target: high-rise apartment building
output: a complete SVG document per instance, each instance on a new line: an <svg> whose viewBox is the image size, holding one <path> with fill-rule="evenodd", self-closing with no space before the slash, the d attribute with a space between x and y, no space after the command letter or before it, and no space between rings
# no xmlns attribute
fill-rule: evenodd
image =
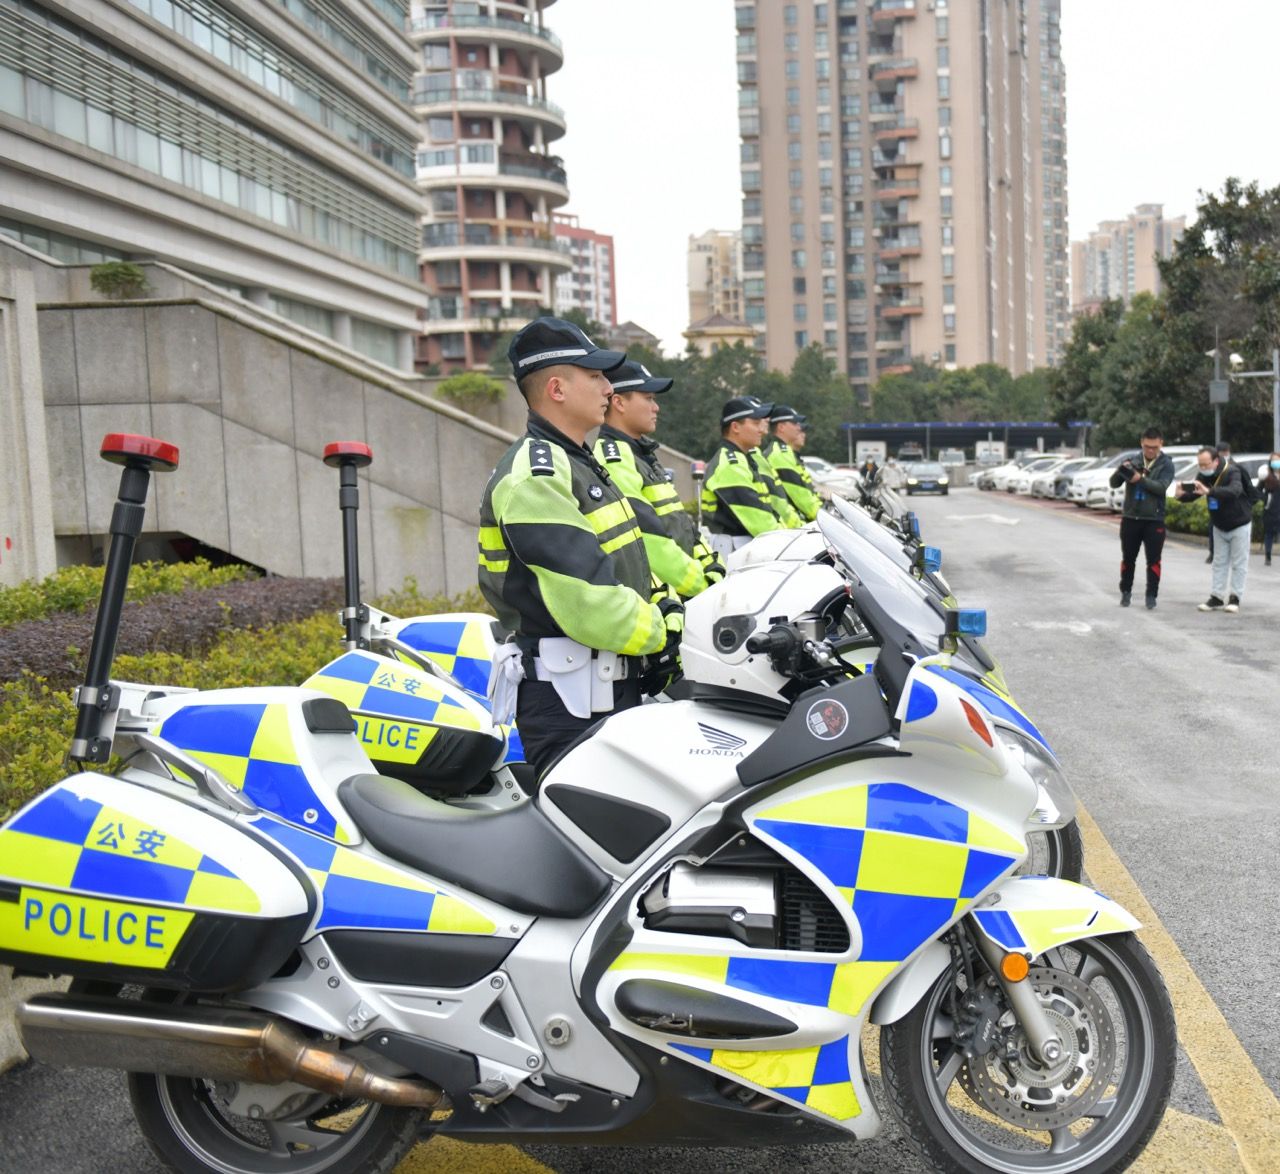
<svg viewBox="0 0 1280 1174"><path fill-rule="evenodd" d="M413 182L417 124L407 104L415 60L404 30L405 0L343 5L330 0L0 0L0 231L65 261L81 263L137 258L165 260L385 363L410 369L424 297L418 271L420 196Z"/></svg>
<svg viewBox="0 0 1280 1174"><path fill-rule="evenodd" d="M576 215L557 213L554 219L554 235L564 250L572 267L555 278L554 308L558 313L571 309L581 310L589 318L608 327L617 326L617 298L614 238L583 227Z"/></svg>
<svg viewBox="0 0 1280 1174"><path fill-rule="evenodd" d="M422 275L432 300L418 352L419 365L451 370L488 365L498 335L525 322L540 307L553 304L555 277L571 267L554 230L552 213L569 199L562 161L547 150L565 131L564 113L546 98L546 78L564 64L561 43L543 23L543 11L555 0L414 0L409 32L421 56L412 102L423 123L424 141L417 160L417 180L427 199L421 249Z"/></svg>
<svg viewBox="0 0 1280 1174"><path fill-rule="evenodd" d="M983 4L946 0L736 0L743 207L743 317L764 331L757 339L771 368L787 368L800 348L817 342L832 356L864 398L877 376L908 367L914 357L949 366L996 362L1017 373L1055 361L1067 332L1065 96L1059 41L1060 0L984 0Z"/></svg>
<svg viewBox="0 0 1280 1174"><path fill-rule="evenodd" d="M696 236L689 235L687 255L689 314L690 324L718 315L730 319L743 319L742 282L742 231L713 229Z"/></svg>
<svg viewBox="0 0 1280 1174"><path fill-rule="evenodd" d="M1074 313L1089 312L1109 298L1120 298L1127 304L1137 292L1160 293L1161 287L1158 260L1169 257L1186 228L1186 216L1165 220L1161 204L1142 204L1126 220L1102 221L1086 240L1071 242L1072 307Z"/></svg>

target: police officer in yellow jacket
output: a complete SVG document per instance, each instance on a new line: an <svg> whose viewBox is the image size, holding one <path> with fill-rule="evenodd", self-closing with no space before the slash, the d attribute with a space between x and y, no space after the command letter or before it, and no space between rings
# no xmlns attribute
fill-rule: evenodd
<svg viewBox="0 0 1280 1174"><path fill-rule="evenodd" d="M794 508L774 469L764 451L763 445L770 437L766 430L761 446L749 451L748 458L756 470L757 478L767 491L772 508L785 528L798 528L803 524L797 512Z"/></svg>
<svg viewBox="0 0 1280 1174"><path fill-rule="evenodd" d="M770 415L771 432L763 441L760 450L771 466L781 486L802 522L811 522L816 518L822 503L809 470L797 456L806 443L805 418L790 406L775 404Z"/></svg>
<svg viewBox="0 0 1280 1174"><path fill-rule="evenodd" d="M673 379L653 376L642 364L627 361L608 374L613 388L604 425L600 429L594 449L595 457L603 464L616 486L626 495L636 515L653 574L685 599L693 596L724 576L724 568L700 537L694 521L685 510L668 473L657 458L657 442L649 437L655 430L660 409L657 397L671 390Z"/></svg>
<svg viewBox="0 0 1280 1174"><path fill-rule="evenodd" d="M710 533L712 549L723 558L758 535L786 527L774 508L768 487L762 482L750 455L763 439L772 405L751 397L737 397L726 402L721 414L722 443L707 465L701 495L703 523Z"/></svg>
<svg viewBox="0 0 1280 1174"><path fill-rule="evenodd" d="M508 350L518 385L529 407L527 433L502 456L485 489L480 510L479 586L513 637L495 657L491 688L496 710L511 711L510 694L528 758L540 775L565 747L604 715L640 703L642 657L656 655L674 661L683 608L664 591L658 600L634 510L584 443L588 432L602 423L612 389L606 374L625 360L623 354L598 348L581 329L559 318L541 318L520 330Z"/></svg>

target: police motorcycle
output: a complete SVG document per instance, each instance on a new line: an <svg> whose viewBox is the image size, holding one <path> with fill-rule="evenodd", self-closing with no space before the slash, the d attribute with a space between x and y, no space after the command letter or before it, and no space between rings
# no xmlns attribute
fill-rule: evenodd
<svg viewBox="0 0 1280 1174"><path fill-rule="evenodd" d="M948 587L945 602L926 575L907 573L897 543L872 540L885 532L858 507L836 496L816 521L800 531L780 531L762 535L730 556L730 580L751 568L778 562L795 564L817 561L836 566L850 582L860 582L923 646L937 648L944 642L953 643L949 671L965 680L973 698L1037 782L1039 797L1026 829L1029 853L1021 871L1081 881L1083 874L1083 845L1076 813L1076 799L1046 738L1014 701L999 665L980 638L983 633L960 631L948 636L948 624L958 606ZM878 654L877 642L848 612L838 638L844 658L861 674L870 672ZM926 546L922 562L928 567L941 568L941 551Z"/></svg>
<svg viewBox="0 0 1280 1174"><path fill-rule="evenodd" d="M599 724L550 769L536 800L493 813L454 808L371 770L344 705L305 689L186 690L110 681L114 638L150 473L178 464L172 445L112 434L102 454L124 465L104 586L69 758L80 765L123 759L115 775L77 771L0 826L0 961L30 971L74 975L71 991L28 998L17 1014L26 1049L44 1063L124 1069L140 1130L169 1168L193 1174L389 1170L418 1139L433 1133L479 1143L798 1145L874 1137L883 1125L868 1083L863 1027L879 1026L884 1102L921 1158L939 1171L1121 1170L1143 1150L1170 1098L1177 1041L1169 996L1127 910L1065 879L1011 875L1026 853L1023 826L1036 801L1035 782L936 652L921 645L865 587L820 564L761 567L709 589L688 606L689 667L699 698L621 711ZM826 633L851 606L881 647L873 675L851 678ZM746 610L736 602L748 576L759 589Z"/></svg>

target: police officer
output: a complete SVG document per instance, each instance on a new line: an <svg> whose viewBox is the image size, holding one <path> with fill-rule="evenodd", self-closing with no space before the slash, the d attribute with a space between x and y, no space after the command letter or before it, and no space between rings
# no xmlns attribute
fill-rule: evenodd
<svg viewBox="0 0 1280 1174"><path fill-rule="evenodd" d="M760 451L767 459L792 506L802 522L814 521L821 506L821 499L816 489L810 472L797 455L806 443L805 418L788 405L774 405L770 418L771 431L762 443Z"/></svg>
<svg viewBox="0 0 1280 1174"><path fill-rule="evenodd" d="M595 457L604 465L615 485L626 495L636 515L653 575L685 598L692 597L725 575L723 567L699 536L694 521L684 509L669 476L657 458L657 442L648 437L654 432L660 408L657 397L671 389L673 379L653 376L643 365L628 360L608 374L614 391L594 448Z"/></svg>
<svg viewBox="0 0 1280 1174"><path fill-rule="evenodd" d="M751 397L738 397L725 402L721 416L722 438L720 446L707 465L701 493L702 518L711 536L711 546L722 558L760 534L787 527L774 509L768 487L761 480L751 454L760 444L768 428L768 419L773 405Z"/></svg>
<svg viewBox="0 0 1280 1174"><path fill-rule="evenodd" d="M479 582L481 590L513 637L495 656L491 687L496 718L506 721L513 706L528 758L540 776L566 746L605 714L640 703L642 657L654 654L673 664L683 616L680 604L664 591L658 601L634 510L584 444L587 433L602 423L612 389L606 374L625 360L623 354L598 348L581 329L558 318L540 318L520 330L507 352L529 410L527 432L502 456L485 489L480 509Z"/></svg>

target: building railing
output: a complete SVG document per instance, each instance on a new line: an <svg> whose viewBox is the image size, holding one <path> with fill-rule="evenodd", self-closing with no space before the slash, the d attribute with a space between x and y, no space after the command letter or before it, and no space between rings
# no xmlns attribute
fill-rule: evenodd
<svg viewBox="0 0 1280 1174"><path fill-rule="evenodd" d="M480 224L459 225L451 222L424 225L422 237L423 248L455 248L461 245L484 247L501 246L516 248L541 249L563 253L568 253L567 244L548 234L541 233L533 229L507 228L498 225Z"/></svg>
<svg viewBox="0 0 1280 1174"><path fill-rule="evenodd" d="M914 13L916 9L916 0L874 0L871 9L871 15L873 19L885 14L904 14L908 12Z"/></svg>
<svg viewBox="0 0 1280 1174"><path fill-rule="evenodd" d="M891 121L877 122L873 127L873 134L882 135L896 131L919 130L919 119L900 116Z"/></svg>
<svg viewBox="0 0 1280 1174"><path fill-rule="evenodd" d="M499 174L543 180L562 186L567 186L567 174L564 168L558 161L543 160L537 156L514 156L502 155L499 161Z"/></svg>
<svg viewBox="0 0 1280 1174"><path fill-rule="evenodd" d="M485 89L419 88L413 93L412 103L417 106L441 105L498 104L520 106L543 111L563 121L565 112L558 105L538 96L512 91Z"/></svg>
<svg viewBox="0 0 1280 1174"><path fill-rule="evenodd" d="M924 304L924 297L907 297L909 298L887 299L879 301L880 310L901 309L922 309Z"/></svg>
<svg viewBox="0 0 1280 1174"><path fill-rule="evenodd" d="M562 53L562 41L549 30L510 18L492 17L485 15L467 15L439 13L408 20L409 32L425 32L449 29L475 29L514 32L540 39Z"/></svg>
<svg viewBox="0 0 1280 1174"><path fill-rule="evenodd" d="M869 67L868 74L869 78L874 81L881 75L903 72L914 71L918 72L918 63L916 58L897 58L884 61L876 62Z"/></svg>
<svg viewBox="0 0 1280 1174"><path fill-rule="evenodd" d="M907 179L897 179L875 180L874 189L877 193L897 191L918 191L920 187L919 179Z"/></svg>

